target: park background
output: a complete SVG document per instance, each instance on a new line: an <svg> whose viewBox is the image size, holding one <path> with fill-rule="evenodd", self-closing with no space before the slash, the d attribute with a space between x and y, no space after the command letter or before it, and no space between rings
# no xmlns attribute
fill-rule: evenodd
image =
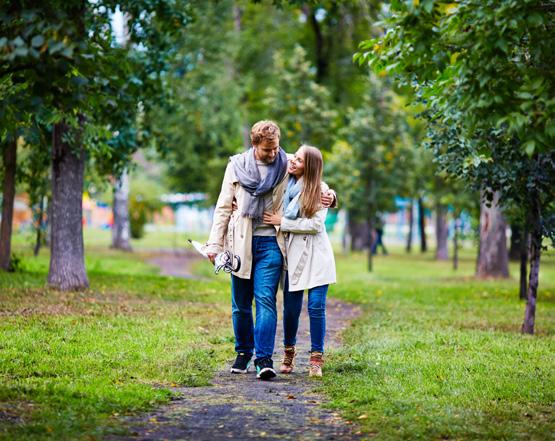
<svg viewBox="0 0 555 441"><path fill-rule="evenodd" d="M204 241L228 157L249 147L249 127L259 119L273 119L282 127L282 147L291 154L302 142L318 146L324 152L326 181L338 192L340 211L332 211L328 223L337 257L339 284L331 289L331 296L360 305L363 313L345 333L345 348L329 355L325 380L317 386L364 436L382 439L548 439L555 430L553 360L555 265L553 254L555 188L553 3L545 1L273 1L116 1L2 2L0 48L2 220L0 231L0 358L0 436L10 439L88 439L121 431L118 416L148 409L170 400L172 384L203 385L232 356L228 279L214 276L206 262L191 263L191 281L162 276L151 260L163 252L182 253L188 237ZM373 255L370 247L382 222L389 255Z"/></svg>

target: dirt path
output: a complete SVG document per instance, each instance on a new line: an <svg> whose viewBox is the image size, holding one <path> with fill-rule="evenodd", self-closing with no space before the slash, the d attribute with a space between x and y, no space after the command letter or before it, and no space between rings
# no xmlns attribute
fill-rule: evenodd
<svg viewBox="0 0 555 441"><path fill-rule="evenodd" d="M192 250L187 249L183 250L164 249L161 249L148 253L152 255L147 262L160 267L160 274L170 276L185 278L196 278L192 273L191 267L192 263L201 259L198 253Z"/></svg>
<svg viewBox="0 0 555 441"><path fill-rule="evenodd" d="M126 420L133 436L123 438L111 438L115 440L194 440L198 441L239 440L359 440L356 428L344 421L335 413L322 407L326 399L313 391L318 384L318 380L309 379L307 369L310 344L306 306L305 301L298 337L297 347L299 351L296 370L291 375L281 375L270 381L257 380L254 371L244 374L230 374L228 365L215 375L212 386L192 388L186 387L173 389L180 396L169 404L150 413ZM327 329L326 342L327 348L337 348L340 344L340 333L359 312L357 307L329 298L327 305ZM278 327L274 363L277 370L281 357L282 337L280 320ZM168 262L172 257L166 256L159 262Z"/></svg>

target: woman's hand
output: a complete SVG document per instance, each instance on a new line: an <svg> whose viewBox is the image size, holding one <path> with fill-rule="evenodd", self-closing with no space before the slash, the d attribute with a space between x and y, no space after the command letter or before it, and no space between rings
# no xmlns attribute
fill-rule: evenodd
<svg viewBox="0 0 555 441"><path fill-rule="evenodd" d="M281 215L274 213L268 212L264 212L263 218L263 222L266 224L277 225L281 225Z"/></svg>
<svg viewBox="0 0 555 441"><path fill-rule="evenodd" d="M238 208L237 201L235 198L233 198L232 203L232 212L233 212L237 211Z"/></svg>

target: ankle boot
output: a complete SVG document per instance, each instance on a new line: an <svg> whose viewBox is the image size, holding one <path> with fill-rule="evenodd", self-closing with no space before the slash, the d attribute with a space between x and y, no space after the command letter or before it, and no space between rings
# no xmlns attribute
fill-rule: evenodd
<svg viewBox="0 0 555 441"><path fill-rule="evenodd" d="M310 353L309 377L322 377L322 368L324 363L323 354L322 352L315 351Z"/></svg>
<svg viewBox="0 0 555 441"><path fill-rule="evenodd" d="M292 373L294 366L294 359L296 355L296 350L295 346L285 346L283 359L282 363L280 367L280 372L285 374Z"/></svg>

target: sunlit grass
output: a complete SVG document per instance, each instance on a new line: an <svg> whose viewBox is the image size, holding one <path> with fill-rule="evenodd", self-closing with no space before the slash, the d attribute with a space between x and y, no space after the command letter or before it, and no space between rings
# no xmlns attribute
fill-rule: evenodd
<svg viewBox="0 0 555 441"><path fill-rule="evenodd" d="M206 241L208 234L191 232L151 231L146 231L141 239L131 239L131 245L133 249L138 250L171 249L185 248L188 247L187 239L191 238L202 242ZM107 249L111 244L111 231L102 229L86 227L83 231L85 247L89 249ZM29 232L24 232L13 235L12 242L15 248L15 252L22 249L32 249L35 243L35 236Z"/></svg>
<svg viewBox="0 0 555 441"><path fill-rule="evenodd" d="M512 279L501 281L480 281L473 278L475 261L472 253L464 253L459 271L452 270L451 263L436 262L426 256L398 254L375 258L373 273L366 272L366 256L338 257L339 283L332 289L332 295L361 304L364 313L345 334L346 347L330 355L323 388L332 398L331 405L342 410L348 418L357 422L365 433L377 439L549 439L554 431L555 376L553 368L555 344L555 261L552 256L545 256L542 268L536 323L537 336L523 336L519 332L524 314L524 303L518 299L518 267L511 265Z"/></svg>
<svg viewBox="0 0 555 441"><path fill-rule="evenodd" d="M232 339L227 283L223 281L200 282L157 276L158 269L146 264L137 255L109 250L87 251L86 263L91 285L89 290L79 293L63 293L47 289L45 285L49 253L44 252L36 259L25 246L16 250L22 258L22 271L11 274L0 273L0 438L10 440L33 439L83 439L100 438L111 432L119 431L117 415L146 409L168 400L171 394L169 385L207 385L216 369L231 355Z"/></svg>
<svg viewBox="0 0 555 441"><path fill-rule="evenodd" d="M459 270L453 271L451 262L435 262L432 253L408 255L392 246L390 256L375 256L373 273L368 273L365 254L337 255L338 283L331 288L329 295L362 305L362 315L345 334L345 348L327 354L324 382L317 385L331 398L329 405L340 410L349 419L359 424L363 433L377 439L549 439L554 431L553 404L555 397L553 366L555 323L555 256L545 253L542 263L536 325L537 336L522 336L519 331L524 313L524 303L518 299L518 265L511 264L511 280L474 280L475 250L462 249ZM118 417L129 412L137 412L168 401L172 384L193 385L207 384L213 374L232 353L228 276L214 276L212 265L200 260L192 268L202 281L174 279L158 275L158 269L146 263L152 250L164 248L169 236L154 236L134 245L137 252L131 254L108 249L109 233L97 232L86 239L86 265L92 288L82 293L62 293L45 288L49 251L34 258L28 245L17 238L14 250L22 259L20 272L0 276L0 439L97 439L118 430Z"/></svg>

